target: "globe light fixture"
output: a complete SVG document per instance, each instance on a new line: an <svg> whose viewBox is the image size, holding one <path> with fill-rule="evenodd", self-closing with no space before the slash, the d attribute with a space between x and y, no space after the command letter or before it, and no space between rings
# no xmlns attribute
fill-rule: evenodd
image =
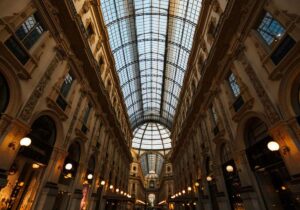
<svg viewBox="0 0 300 210"><path fill-rule="evenodd" d="M31 145L32 140L28 137L25 137L20 140L20 145L23 146L27 147Z"/></svg>
<svg viewBox="0 0 300 210"><path fill-rule="evenodd" d="M87 175L87 179L90 180L94 179L93 178L93 173L92 175L91 173Z"/></svg>
<svg viewBox="0 0 300 210"><path fill-rule="evenodd" d="M119 188L117 188L116 190L117 194L119 192Z"/></svg>
<svg viewBox="0 0 300 210"><path fill-rule="evenodd" d="M206 179L208 182L212 181L212 177L211 176L207 176Z"/></svg>
<svg viewBox="0 0 300 210"><path fill-rule="evenodd" d="M113 189L113 185L111 185L110 184L109 189Z"/></svg>
<svg viewBox="0 0 300 210"><path fill-rule="evenodd" d="M40 165L36 163L33 163L32 166L33 169L37 169L40 168Z"/></svg>
<svg viewBox="0 0 300 210"><path fill-rule="evenodd" d="M104 186L105 185L105 181L103 179L100 183L101 186Z"/></svg>
<svg viewBox="0 0 300 210"><path fill-rule="evenodd" d="M65 166L66 171L67 170L71 170L73 167L74 166L70 163L67 163Z"/></svg>
<svg viewBox="0 0 300 210"><path fill-rule="evenodd" d="M182 194L185 194L187 192L184 190L182 190Z"/></svg>
<svg viewBox="0 0 300 210"><path fill-rule="evenodd" d="M192 188L190 186L186 189L188 189L188 191L192 191Z"/></svg>
<svg viewBox="0 0 300 210"><path fill-rule="evenodd" d="M120 194L123 195L125 193L121 190Z"/></svg>
<svg viewBox="0 0 300 210"><path fill-rule="evenodd" d="M267 146L270 151L278 151L280 147L278 143L275 141L272 141L268 142Z"/></svg>
<svg viewBox="0 0 300 210"><path fill-rule="evenodd" d="M230 173L234 171L234 169L232 165L227 165L226 167L226 171Z"/></svg>
<svg viewBox="0 0 300 210"><path fill-rule="evenodd" d="M180 197L182 195L180 191L178 194Z"/></svg>
<svg viewBox="0 0 300 210"><path fill-rule="evenodd" d="M198 187L199 187L200 183L199 185L199 182L195 182L195 186Z"/></svg>

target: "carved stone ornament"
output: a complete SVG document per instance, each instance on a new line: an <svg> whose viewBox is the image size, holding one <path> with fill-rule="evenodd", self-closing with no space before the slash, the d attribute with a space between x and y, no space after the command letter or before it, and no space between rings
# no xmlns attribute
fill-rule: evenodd
<svg viewBox="0 0 300 210"><path fill-rule="evenodd" d="M28 121L32 115L32 113L37 104L39 99L40 99L44 92L45 88L47 85L50 79L60 60L59 59L57 55L56 54L50 63L44 74L35 88L32 93L27 102L23 108L20 115L20 119L24 121Z"/></svg>

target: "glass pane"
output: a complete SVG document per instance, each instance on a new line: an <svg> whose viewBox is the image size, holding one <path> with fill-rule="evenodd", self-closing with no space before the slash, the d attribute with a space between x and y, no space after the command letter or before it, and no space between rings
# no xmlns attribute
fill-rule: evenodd
<svg viewBox="0 0 300 210"><path fill-rule="evenodd" d="M69 92L72 85L74 79L71 73L68 73L65 78L60 90L60 93L66 98Z"/></svg>
<svg viewBox="0 0 300 210"><path fill-rule="evenodd" d="M108 31L110 44L114 56L129 117L133 128L137 127L146 121L157 121L171 128L181 88L190 52L192 46L193 38L201 7L202 0L183 0L179 1L161 0L144 1L136 0L100 0L101 8L106 26Z"/></svg>
<svg viewBox="0 0 300 210"><path fill-rule="evenodd" d="M285 30L283 26L268 12L266 12L259 25L257 29L257 30L261 36L268 45L270 45L275 41L276 41L282 37L285 32Z"/></svg>
<svg viewBox="0 0 300 210"><path fill-rule="evenodd" d="M23 65L29 60L29 55L27 53L18 42L12 35L8 40L5 41L5 43L6 47L10 50Z"/></svg>
<svg viewBox="0 0 300 210"><path fill-rule="evenodd" d="M237 82L235 75L232 73L231 73L228 78L228 82L230 86L230 88L232 92L233 96L238 97L240 94L240 88Z"/></svg>

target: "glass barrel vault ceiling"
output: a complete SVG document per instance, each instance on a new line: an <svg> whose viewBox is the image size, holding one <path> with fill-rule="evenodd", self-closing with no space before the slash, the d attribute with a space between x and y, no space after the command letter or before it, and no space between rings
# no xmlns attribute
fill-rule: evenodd
<svg viewBox="0 0 300 210"><path fill-rule="evenodd" d="M165 125L169 128L171 128L184 76L187 66L188 59L192 45L196 25L198 21L201 5L201 0L101 0L101 8L106 26L108 31L110 43L121 85L131 124L133 129L147 121L155 121Z"/></svg>

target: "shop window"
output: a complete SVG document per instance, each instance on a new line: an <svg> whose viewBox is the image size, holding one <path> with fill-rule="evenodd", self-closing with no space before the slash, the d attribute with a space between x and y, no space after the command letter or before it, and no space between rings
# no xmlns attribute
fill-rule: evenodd
<svg viewBox="0 0 300 210"><path fill-rule="evenodd" d="M6 109L9 102L9 88L6 80L2 74L0 72L0 114L5 112Z"/></svg>
<svg viewBox="0 0 300 210"><path fill-rule="evenodd" d="M282 37L286 31L284 27L268 12L266 12L261 20L257 29L258 32L267 45L271 45Z"/></svg>
<svg viewBox="0 0 300 210"><path fill-rule="evenodd" d="M59 106L64 110L66 109L68 103L67 103L66 99L69 93L73 83L75 79L75 78L71 72L69 72L66 76L62 85L60 89L59 94L56 101Z"/></svg>
<svg viewBox="0 0 300 210"><path fill-rule="evenodd" d="M6 47L13 53L22 64L24 64L28 61L29 57L26 50L22 47L24 46L26 49L30 49L36 42L41 36L45 30L37 14L33 14L25 20L22 24L16 31L14 35L13 35L7 40L5 42Z"/></svg>

